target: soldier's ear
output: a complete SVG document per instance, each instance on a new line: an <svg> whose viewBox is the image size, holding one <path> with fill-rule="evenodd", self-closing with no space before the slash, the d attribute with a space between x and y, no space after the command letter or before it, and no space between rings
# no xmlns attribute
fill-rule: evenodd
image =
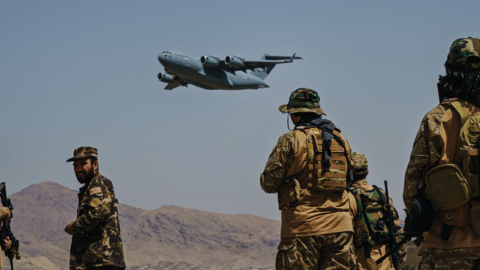
<svg viewBox="0 0 480 270"><path fill-rule="evenodd" d="M92 164L95 171L98 171L98 160L95 160L95 162L94 160Z"/></svg>
<svg viewBox="0 0 480 270"><path fill-rule="evenodd" d="M368 175L369 171L368 169L365 175L366 177Z"/></svg>

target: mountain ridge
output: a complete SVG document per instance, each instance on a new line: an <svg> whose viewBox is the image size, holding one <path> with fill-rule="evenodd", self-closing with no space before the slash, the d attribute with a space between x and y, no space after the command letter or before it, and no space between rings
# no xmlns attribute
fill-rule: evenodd
<svg viewBox="0 0 480 270"><path fill-rule="evenodd" d="M217 213L171 205L164 205L152 210L147 210L120 203L118 207L121 230L124 242L124 252L128 269L169 269L181 263L183 269L246 269L251 266L260 269L273 268L277 245L280 239L280 222L246 213L232 215ZM52 264L58 269L67 269L71 237L64 232L65 225L76 218L76 211L78 203L77 191L51 181L45 181L25 188L9 196L14 206L12 222L12 229L21 244L22 260L13 262L22 269L52 269ZM5 269L9 269L8 262L4 262Z"/></svg>

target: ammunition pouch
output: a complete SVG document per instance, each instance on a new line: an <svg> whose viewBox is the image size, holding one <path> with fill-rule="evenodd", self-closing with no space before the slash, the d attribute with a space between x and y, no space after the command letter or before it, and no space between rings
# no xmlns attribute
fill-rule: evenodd
<svg viewBox="0 0 480 270"><path fill-rule="evenodd" d="M301 198L301 190L300 185L298 180L293 177L288 177L279 188L277 193L278 197L279 210L285 210L294 206Z"/></svg>
<svg viewBox="0 0 480 270"><path fill-rule="evenodd" d="M428 199L430 200L435 210L445 211L461 207L470 201L470 190L467 181L464 177L461 169L455 164L444 164L431 169L425 176L426 190Z"/></svg>
<svg viewBox="0 0 480 270"><path fill-rule="evenodd" d="M448 210L444 210L436 211L435 214L435 218L445 225L452 226L456 228L461 228L471 223L470 216L470 205L471 204L468 203L456 208Z"/></svg>

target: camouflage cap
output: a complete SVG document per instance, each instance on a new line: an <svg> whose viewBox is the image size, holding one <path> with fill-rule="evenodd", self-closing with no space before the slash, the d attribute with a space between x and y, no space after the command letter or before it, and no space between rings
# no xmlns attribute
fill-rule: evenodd
<svg viewBox="0 0 480 270"><path fill-rule="evenodd" d="M445 64L447 66L448 64L452 65L456 67L472 69L480 69L480 40L476 38L463 38L455 40L452 44Z"/></svg>
<svg viewBox="0 0 480 270"><path fill-rule="evenodd" d="M285 113L289 112L290 113L312 113L310 112L316 113L320 115L327 115L320 106L320 98L318 94L315 90L307 88L299 88L292 92L289 99L288 104L281 105L279 108L280 112Z"/></svg>
<svg viewBox="0 0 480 270"><path fill-rule="evenodd" d="M98 158L98 151L96 148L87 146L82 146L74 150L74 156L66 161L69 162L76 160L74 159L80 159L90 157Z"/></svg>
<svg viewBox="0 0 480 270"><path fill-rule="evenodd" d="M368 162L364 154L359 153L357 152L353 152L352 155L352 159L354 163L353 172L355 174L366 174L368 171Z"/></svg>

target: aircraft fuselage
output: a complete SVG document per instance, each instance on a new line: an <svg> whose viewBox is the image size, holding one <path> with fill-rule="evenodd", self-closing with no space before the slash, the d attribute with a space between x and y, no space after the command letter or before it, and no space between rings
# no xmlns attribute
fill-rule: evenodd
<svg viewBox="0 0 480 270"><path fill-rule="evenodd" d="M168 72L179 77L184 81L202 88L209 89L239 90L246 89L269 88L269 86L261 79L253 75L243 71L238 70L231 73L219 67L208 67L201 64L200 57L187 55L179 52L171 51L166 51L159 55L158 59Z"/></svg>

